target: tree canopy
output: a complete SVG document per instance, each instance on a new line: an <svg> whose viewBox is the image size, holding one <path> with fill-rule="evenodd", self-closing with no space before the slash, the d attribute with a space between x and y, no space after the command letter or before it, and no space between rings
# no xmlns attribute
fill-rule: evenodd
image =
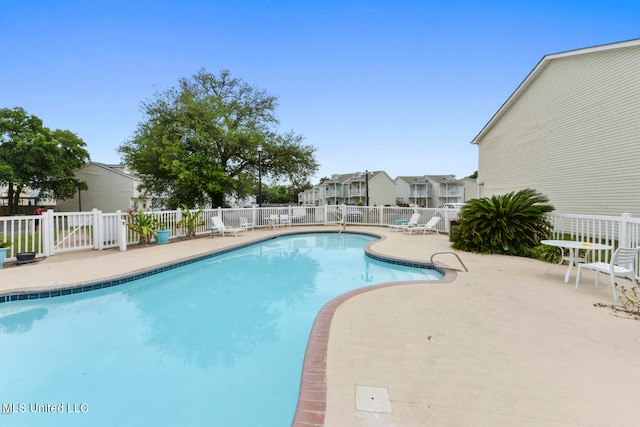
<svg viewBox="0 0 640 427"><path fill-rule="evenodd" d="M262 191L263 203L280 204L298 204L298 194L305 190L313 187L310 183L306 183L301 186L285 185L279 184L263 185Z"/></svg>
<svg viewBox="0 0 640 427"><path fill-rule="evenodd" d="M224 206L225 196L243 197L256 193L260 158L264 180L287 180L297 186L302 186L317 169L318 165L314 157L315 148L302 143L303 137L294 133L278 133L275 112L278 105L276 97L253 87L224 70L217 76L203 69L191 77L180 79L178 85L163 92L156 92L150 100L142 102L141 108L145 117L138 125L132 138L119 147L123 160L142 176L142 190L169 207L175 207L182 203L192 206ZM257 152L260 145L263 152Z"/></svg>
<svg viewBox="0 0 640 427"><path fill-rule="evenodd" d="M8 187L9 214L16 213L21 193L26 189L39 190L39 198L65 199L73 196L79 187L72 171L89 160L89 154L85 149L86 144L75 134L68 130L57 129L53 131L43 126L42 120L35 116L29 114L21 107L0 109L0 183Z"/></svg>

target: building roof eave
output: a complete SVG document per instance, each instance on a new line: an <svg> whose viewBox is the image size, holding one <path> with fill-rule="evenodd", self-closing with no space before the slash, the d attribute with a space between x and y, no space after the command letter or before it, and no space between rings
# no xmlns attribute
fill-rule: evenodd
<svg viewBox="0 0 640 427"><path fill-rule="evenodd" d="M478 144L479 142L501 117L519 97L522 93L546 67L550 61L566 57L623 48L640 46L640 39L634 39L626 41L613 43L583 48L545 55L530 72L520 84L501 106L470 143L474 144Z"/></svg>

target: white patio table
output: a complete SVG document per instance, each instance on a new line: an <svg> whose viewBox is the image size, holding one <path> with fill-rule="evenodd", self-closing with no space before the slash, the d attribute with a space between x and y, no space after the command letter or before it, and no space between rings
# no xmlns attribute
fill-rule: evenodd
<svg viewBox="0 0 640 427"><path fill-rule="evenodd" d="M613 246L602 244L577 241L563 240L541 240L540 243L546 245L559 247L568 249L569 253L568 257L563 256L560 262L564 260L570 261L569 262L564 280L565 283L569 282L569 279L573 265L584 260L578 257L579 249L590 250L611 250Z"/></svg>

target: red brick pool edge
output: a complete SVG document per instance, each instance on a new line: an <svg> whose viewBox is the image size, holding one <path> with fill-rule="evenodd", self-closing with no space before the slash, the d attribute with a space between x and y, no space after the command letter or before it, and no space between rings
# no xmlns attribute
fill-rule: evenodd
<svg viewBox="0 0 640 427"><path fill-rule="evenodd" d="M402 285L417 284L425 285L431 283L439 284L444 283L449 283L455 279L456 275L455 270L445 269L445 275L441 280L430 282L417 282L413 281L388 283L356 289L333 299L323 306L313 324L305 354L302 370L299 396L297 406L291 427L323 427L324 425L327 403L327 356L329 336L332 319L339 306L349 299L360 294L383 288Z"/></svg>

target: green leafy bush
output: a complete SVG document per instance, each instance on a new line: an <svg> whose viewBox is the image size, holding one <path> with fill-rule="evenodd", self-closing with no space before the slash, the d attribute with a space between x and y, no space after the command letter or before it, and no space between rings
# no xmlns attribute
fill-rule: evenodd
<svg viewBox="0 0 640 427"><path fill-rule="evenodd" d="M548 198L532 189L527 189L503 195L471 200L461 209L459 221L459 225L452 231L451 238L453 248L472 252L524 256L531 256L533 248L539 245L540 239L549 238L552 226L545 214L554 210L553 206L548 204Z"/></svg>
<svg viewBox="0 0 640 427"><path fill-rule="evenodd" d="M553 246L545 245L540 245L533 248L531 256L536 259L547 262L552 263L559 263L562 256L562 252L561 248Z"/></svg>

